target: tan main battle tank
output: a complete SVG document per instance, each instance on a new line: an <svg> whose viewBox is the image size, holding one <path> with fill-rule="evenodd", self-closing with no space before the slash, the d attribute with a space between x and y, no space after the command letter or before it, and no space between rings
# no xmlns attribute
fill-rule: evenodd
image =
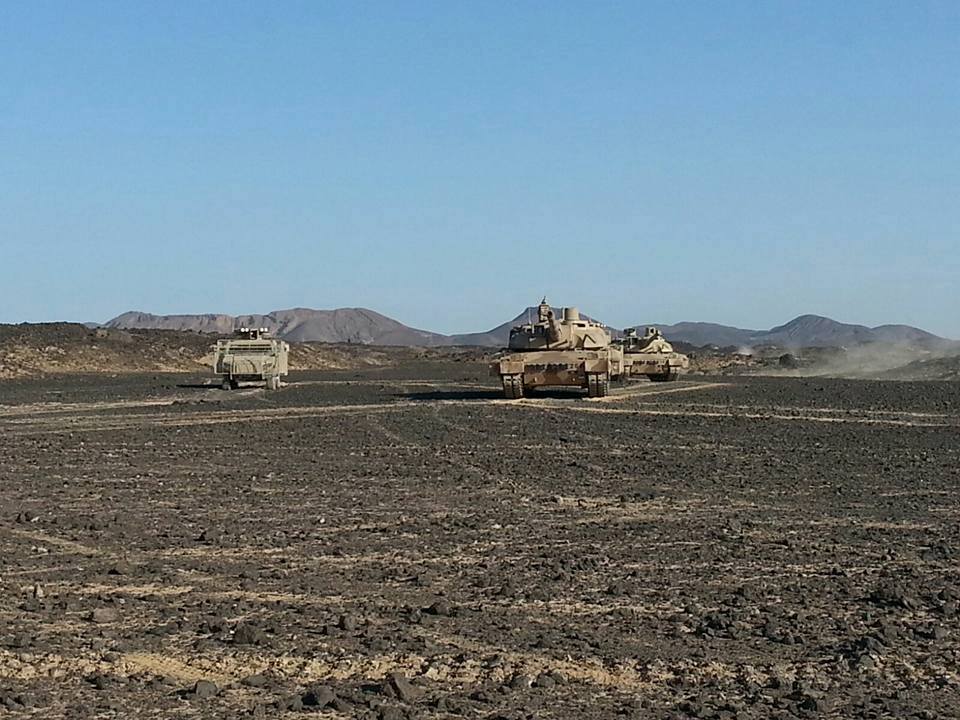
<svg viewBox="0 0 960 720"><path fill-rule="evenodd" d="M689 368L689 358L684 354L675 352L671 344L665 339L657 328L647 327L643 336L637 334L636 328L626 328L623 337L615 342L623 351L624 374L628 377L646 375L653 381L670 381L677 380L680 374Z"/></svg>
<svg viewBox="0 0 960 720"><path fill-rule="evenodd" d="M623 354L620 348L611 345L611 336L602 324L581 318L576 308L564 308L562 319L557 320L545 297L538 308L538 321L516 326L510 330L509 353L491 365L491 374L501 377L504 394L507 399L518 399L530 388L560 386L585 388L589 397L607 396L610 378L617 379L622 373Z"/></svg>

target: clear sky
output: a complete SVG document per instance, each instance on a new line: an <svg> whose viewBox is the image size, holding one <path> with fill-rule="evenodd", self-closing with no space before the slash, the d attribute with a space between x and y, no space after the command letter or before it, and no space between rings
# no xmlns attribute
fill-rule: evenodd
<svg viewBox="0 0 960 720"><path fill-rule="evenodd" d="M443 332L482 330L505 321L546 293L555 304L573 304L613 325L701 320L762 329L808 312L871 325L901 321L960 339L960 2L559 2L321 2L57 2L24 0L0 3L0 321L103 320L132 308L156 313L261 312L290 307L367 306L415 326Z"/></svg>

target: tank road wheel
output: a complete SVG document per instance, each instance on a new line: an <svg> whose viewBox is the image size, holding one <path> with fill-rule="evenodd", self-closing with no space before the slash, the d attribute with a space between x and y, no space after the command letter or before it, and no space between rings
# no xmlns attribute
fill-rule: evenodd
<svg viewBox="0 0 960 720"><path fill-rule="evenodd" d="M590 373L587 378L587 393L590 398L604 397L608 395L609 389L609 375L606 373Z"/></svg>
<svg viewBox="0 0 960 720"><path fill-rule="evenodd" d="M502 384L505 399L518 399L523 397L523 376L519 374L502 375Z"/></svg>
<svg viewBox="0 0 960 720"><path fill-rule="evenodd" d="M649 376L651 381L656 382L663 382L674 381L678 379L679 374L669 369L666 373L653 374Z"/></svg>

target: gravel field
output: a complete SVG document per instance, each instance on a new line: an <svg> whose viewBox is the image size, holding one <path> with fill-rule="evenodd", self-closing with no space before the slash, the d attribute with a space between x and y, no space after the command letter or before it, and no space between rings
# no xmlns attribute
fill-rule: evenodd
<svg viewBox="0 0 960 720"><path fill-rule="evenodd" d="M597 401L562 392L506 402L476 363L437 362L377 371L294 374L281 392L216 390L187 375L72 376L0 384L0 716L142 718L334 717L403 720L418 718L960 718L960 502L960 384L757 378L693 378L670 384L635 383Z"/></svg>

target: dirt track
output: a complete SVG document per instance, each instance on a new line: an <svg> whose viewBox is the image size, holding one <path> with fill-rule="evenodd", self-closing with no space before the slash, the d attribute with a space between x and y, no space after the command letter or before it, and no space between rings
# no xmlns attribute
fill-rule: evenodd
<svg viewBox="0 0 960 720"><path fill-rule="evenodd" d="M180 387L182 375L0 383L0 707L36 717L295 717L307 712L346 718L960 717L960 583L957 487L960 480L960 383L892 383L762 378L634 385L601 402L553 394L513 403L500 400L475 366L439 365L298 377L280 393Z"/></svg>

